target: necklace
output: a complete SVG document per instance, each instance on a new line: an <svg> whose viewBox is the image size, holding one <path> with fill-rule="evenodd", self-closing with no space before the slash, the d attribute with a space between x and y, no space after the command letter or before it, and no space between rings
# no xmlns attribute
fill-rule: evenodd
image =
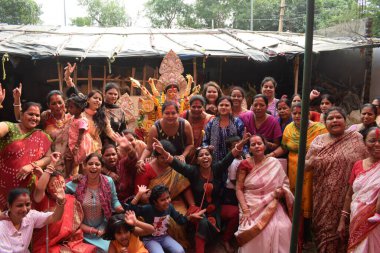
<svg viewBox="0 0 380 253"><path fill-rule="evenodd" d="M65 124L64 118L65 120L65 116L64 112L60 119L57 119L54 115L53 113L51 114L55 121L55 126L59 129L63 128Z"/></svg>

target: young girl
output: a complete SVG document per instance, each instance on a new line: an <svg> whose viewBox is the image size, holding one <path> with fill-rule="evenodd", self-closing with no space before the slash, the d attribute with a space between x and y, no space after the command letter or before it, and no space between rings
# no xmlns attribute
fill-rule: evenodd
<svg viewBox="0 0 380 253"><path fill-rule="evenodd" d="M170 202L171 200L169 193L169 189L163 185L158 185L154 186L149 197L150 204L140 206L136 206L134 203L138 202L142 195L146 193L148 189L144 185L138 186L139 191L131 203L131 208L135 209L137 216L142 216L147 223L152 224L154 228L154 232L147 236L142 237L142 240L149 253L156 253L164 251L170 253L183 253L185 252L182 246L167 233L170 216L176 223L183 225L187 224L189 220L193 221L202 219L202 215L205 213L206 209L199 211L188 216L184 216L177 211Z"/></svg>
<svg viewBox="0 0 380 253"><path fill-rule="evenodd" d="M65 154L65 177L67 178L78 173L77 166L83 162L86 157L90 152L91 146L91 140L88 134L86 133L88 129L88 123L86 118L81 116L85 108L87 103L87 99L84 95L80 94L79 95L73 94L67 101L67 108L69 113L73 116L70 122L68 122L69 126L68 133L68 147Z"/></svg>
<svg viewBox="0 0 380 253"><path fill-rule="evenodd" d="M127 211L125 215L121 214L114 215L109 219L103 239L111 241L109 246L108 253L148 253L148 251L140 240L138 236L144 235L148 235L154 232L154 228L152 225L139 221L136 217L134 211Z"/></svg>

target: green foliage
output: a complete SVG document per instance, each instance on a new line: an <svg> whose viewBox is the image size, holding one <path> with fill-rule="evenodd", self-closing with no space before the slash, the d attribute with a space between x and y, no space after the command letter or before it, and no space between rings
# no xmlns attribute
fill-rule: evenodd
<svg viewBox="0 0 380 253"><path fill-rule="evenodd" d="M0 23L4 23L17 25L26 24L36 24L40 23L40 15L42 14L41 7L33 0L0 0Z"/></svg>
<svg viewBox="0 0 380 253"><path fill-rule="evenodd" d="M148 11L147 15L150 19L154 27L164 27L168 28L172 27L211 28L212 24L216 28L235 28L247 30L250 29L251 7L251 0L197 0L192 4L185 4L183 0L150 0L145 4ZM357 0L315 0L315 29L321 29L341 23L359 18L359 9ZM279 22L280 4L281 0L253 0L253 30L270 31L277 31ZM304 32L306 23L306 0L286 0L286 4L283 28L284 31L297 32ZM371 16L374 20L373 33L379 35L380 31L380 0L367 1L366 16Z"/></svg>
<svg viewBox="0 0 380 253"><path fill-rule="evenodd" d="M191 25L193 21L191 17L192 9L189 5L185 4L183 0L149 0L145 5L147 12L147 16L151 22L153 27L164 28L173 28L177 24L182 24Z"/></svg>
<svg viewBox="0 0 380 253"><path fill-rule="evenodd" d="M80 26L78 27L85 26L91 26L92 24L91 18L89 17L76 17L78 18L71 19L71 25Z"/></svg>
<svg viewBox="0 0 380 253"><path fill-rule="evenodd" d="M362 14L366 17L372 18L373 22L372 28L372 32L374 37L380 37L380 0L371 0L370 3L369 2L367 7L366 5L365 12Z"/></svg>
<svg viewBox="0 0 380 253"><path fill-rule="evenodd" d="M86 18L90 20L90 25L97 25L105 27L112 26L123 26L127 24L127 20L128 18L124 7L122 3L117 0L79 0L80 5L85 6L87 9L88 17L84 18L83 16L79 23L82 22L87 22Z"/></svg>

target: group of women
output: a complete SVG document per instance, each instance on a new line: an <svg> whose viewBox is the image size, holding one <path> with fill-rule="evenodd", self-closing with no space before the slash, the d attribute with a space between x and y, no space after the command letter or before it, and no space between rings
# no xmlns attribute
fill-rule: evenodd
<svg viewBox="0 0 380 253"><path fill-rule="evenodd" d="M106 84L104 92L93 90L86 97L76 89L70 76L75 66L67 65L64 79L68 85L67 111L63 93L52 90L47 97L48 111L41 112L40 104L30 102L21 104L22 85L13 90L15 113L18 123L0 122L0 209L9 211L1 214L0 229L9 226L24 235L22 250L11 250L12 240L0 232L0 245L12 252L26 252L31 239L33 252L76 252L125 252L111 247L106 230L113 213L124 213L130 202L134 205L148 203L149 191L141 198L134 198L142 184L149 188L163 184L169 188L171 201L176 210L186 216L205 208L204 217L193 224L194 235L191 239L183 227L171 223L168 233L185 248L190 248L191 240L195 240L195 253L204 252L207 242L221 232L222 244L227 252L235 252L232 242L235 237L240 252L289 252L291 224L297 170L301 117L301 97L295 94L291 100L285 97L275 99L276 82L272 77L263 78L261 94L256 95L251 106L246 108L244 90L238 87L230 88L230 96L225 96L216 82L209 82L204 86L202 95L191 95L188 109L180 114L179 103L171 99L162 104L162 117L153 124L146 140L140 140L128 128L122 109L115 104L121 93L116 83ZM360 252L375 252L380 242L379 222L367 219L380 211L379 188L380 131L377 125L378 104L365 104L361 109L362 123L347 128L345 111L336 106L333 98L313 90L310 99L321 98L321 114L312 112L308 124L306 168L303 190L301 225L299 237L299 250L309 247L312 240L311 230L318 252ZM19 227L20 220L35 219L33 237ZM0 87L0 101L4 100L5 94ZM67 161L74 161L73 167L68 170ZM77 158L76 153L85 152L84 158ZM147 252L142 245L139 250L132 252ZM90 145L84 145L88 137ZM31 218L32 213L40 218ZM30 197L26 187L32 192ZM67 194L61 193L64 187Z"/></svg>

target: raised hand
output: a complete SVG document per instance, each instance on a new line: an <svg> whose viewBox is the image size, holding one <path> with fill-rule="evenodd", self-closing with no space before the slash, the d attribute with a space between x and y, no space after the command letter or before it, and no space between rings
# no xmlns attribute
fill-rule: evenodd
<svg viewBox="0 0 380 253"><path fill-rule="evenodd" d="M166 152L159 140L155 138L153 138L153 142L154 140L152 147L153 145L153 149L157 152L162 155L164 155Z"/></svg>
<svg viewBox="0 0 380 253"><path fill-rule="evenodd" d="M127 149L127 148L132 146L132 143L128 140L126 136L122 135L118 134L120 133L115 133L116 137L116 143L118 143L119 147L123 149Z"/></svg>
<svg viewBox="0 0 380 253"><path fill-rule="evenodd" d="M6 90L4 89L2 89L2 85L0 82L0 105L1 105L5 98L6 94Z"/></svg>
<svg viewBox="0 0 380 253"><path fill-rule="evenodd" d="M138 185L138 194L142 195L148 192L149 191L151 190L146 187L148 186L142 185Z"/></svg>
<svg viewBox="0 0 380 253"><path fill-rule="evenodd" d="M59 181L60 180L56 180L53 182L53 186L55 190L57 200L62 201L66 200L65 199L65 192L63 186L63 182Z"/></svg>
<svg viewBox="0 0 380 253"><path fill-rule="evenodd" d="M73 73L76 67L76 63L75 62L72 66L70 62L67 62L67 66L63 69L65 69L64 75L65 79L68 78L70 78L71 74Z"/></svg>
<svg viewBox="0 0 380 253"><path fill-rule="evenodd" d="M320 92L317 90L313 89L310 93L309 98L310 96L310 100L312 100L320 96Z"/></svg>
<svg viewBox="0 0 380 253"><path fill-rule="evenodd" d="M130 225L133 226L135 226L137 221L136 215L135 215L134 211L128 210L127 212L126 210L125 217L125 222Z"/></svg>
<svg viewBox="0 0 380 253"><path fill-rule="evenodd" d="M14 102L17 103L15 102L20 102L20 100L22 93L22 82L21 84L20 82L19 87L17 87L14 89L13 90L13 94Z"/></svg>

